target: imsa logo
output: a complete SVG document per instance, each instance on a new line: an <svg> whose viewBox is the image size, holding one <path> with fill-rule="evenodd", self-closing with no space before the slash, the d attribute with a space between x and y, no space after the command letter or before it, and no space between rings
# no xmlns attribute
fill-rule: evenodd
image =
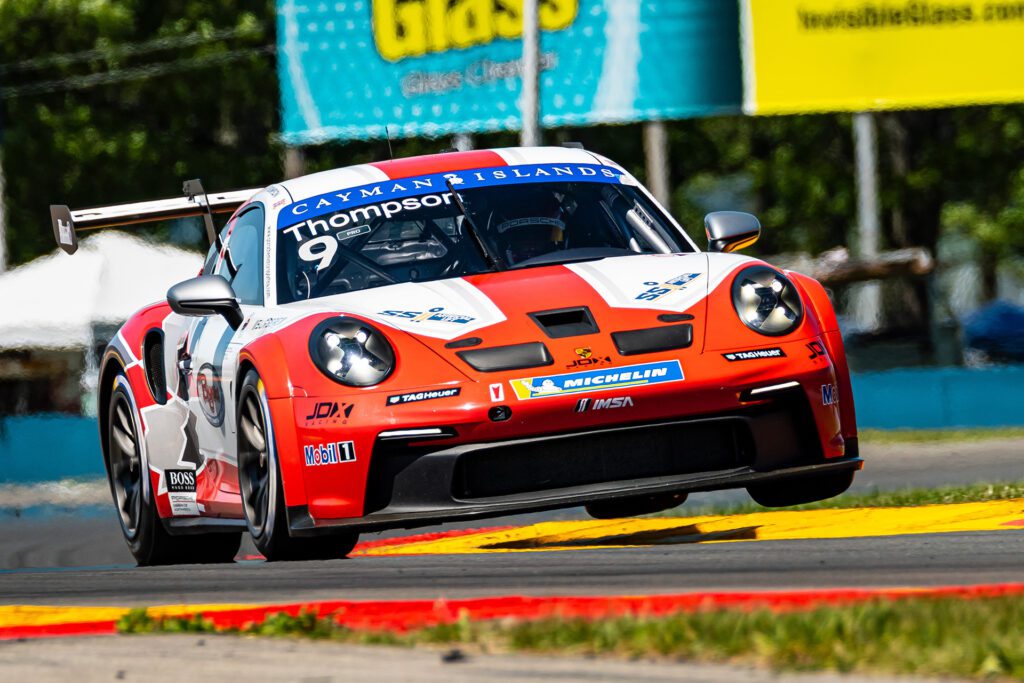
<svg viewBox="0 0 1024 683"><path fill-rule="evenodd" d="M597 399L583 398L578 401L576 407L576 413L582 413L588 411L634 407L634 402L630 396L604 399Z"/></svg>
<svg viewBox="0 0 1024 683"><path fill-rule="evenodd" d="M356 458L353 441L304 446L305 466L315 466L336 464L346 462L354 462Z"/></svg>

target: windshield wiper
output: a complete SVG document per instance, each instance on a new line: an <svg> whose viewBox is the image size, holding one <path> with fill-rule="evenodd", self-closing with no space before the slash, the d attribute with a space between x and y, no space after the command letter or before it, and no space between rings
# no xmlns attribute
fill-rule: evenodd
<svg viewBox="0 0 1024 683"><path fill-rule="evenodd" d="M468 227L468 231L475 245L489 267L492 271L507 269L498 255L492 253L483 240L478 227L474 219L466 207L461 197L456 191L450 179L446 179L446 184Z"/></svg>

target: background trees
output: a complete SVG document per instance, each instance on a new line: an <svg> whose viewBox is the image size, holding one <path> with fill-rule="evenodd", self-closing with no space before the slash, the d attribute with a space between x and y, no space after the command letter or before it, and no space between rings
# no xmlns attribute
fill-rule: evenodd
<svg viewBox="0 0 1024 683"><path fill-rule="evenodd" d="M0 144L7 183L8 245L11 262L23 262L52 249L47 205L62 201L74 206L173 195L183 179L200 176L211 189L265 184L281 178L283 148L275 137L278 126L274 3L270 0L89 0L0 0ZM751 118L739 116L669 123L671 145L672 209L697 235L704 212L718 208L746 208L758 213L766 229L759 253L816 252L846 243L856 213L849 115ZM961 239L972 248L981 267L984 295L995 296L997 263L1024 254L1024 105L887 113L879 114L883 224L888 247L919 245L935 250L942 235ZM575 139L616 159L642 177L644 168L640 128L633 124L547 132L548 140ZM324 145L304 150L309 171L387 157L385 141ZM448 140L395 140L395 155L432 152L451 145ZM478 136L477 146L516 144L515 134ZM201 247L202 232L194 229L177 235Z"/></svg>

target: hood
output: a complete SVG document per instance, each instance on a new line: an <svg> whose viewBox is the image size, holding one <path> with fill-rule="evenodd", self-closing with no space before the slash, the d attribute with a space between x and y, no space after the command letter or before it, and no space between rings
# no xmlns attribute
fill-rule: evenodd
<svg viewBox="0 0 1024 683"><path fill-rule="evenodd" d="M606 333L662 325L657 316L666 313L687 313L693 316L694 347L702 347L707 296L741 265L753 259L729 254L690 253L686 254L625 256L594 261L482 274L434 282L403 283L289 304L286 309L356 314L412 335L463 370L467 368L445 344L453 340L474 337L482 338L481 347L543 341L550 347L563 341L549 336L532 317L533 313L587 306L601 334L565 338L566 345L610 343Z"/></svg>

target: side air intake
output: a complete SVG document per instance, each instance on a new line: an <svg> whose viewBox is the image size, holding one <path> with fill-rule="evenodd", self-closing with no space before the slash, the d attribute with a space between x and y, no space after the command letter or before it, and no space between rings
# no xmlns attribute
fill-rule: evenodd
<svg viewBox="0 0 1024 683"><path fill-rule="evenodd" d="M677 324L660 327L611 333L612 338L619 353L624 356L659 352L690 347L693 339L692 324Z"/></svg>
<svg viewBox="0 0 1024 683"><path fill-rule="evenodd" d="M494 372L545 366L553 364L553 359L544 344L539 342L520 344L456 352L458 356L465 362L476 370L482 372Z"/></svg>

